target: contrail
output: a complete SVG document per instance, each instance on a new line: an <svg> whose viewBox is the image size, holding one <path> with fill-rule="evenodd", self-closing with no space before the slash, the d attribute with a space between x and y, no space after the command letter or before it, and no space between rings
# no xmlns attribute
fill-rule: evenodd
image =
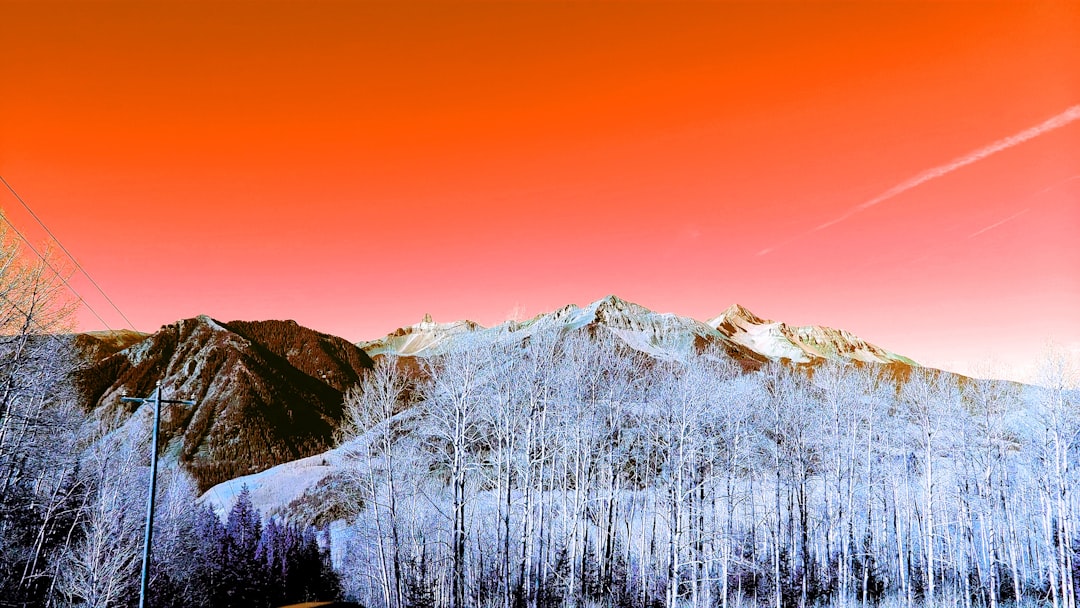
<svg viewBox="0 0 1080 608"><path fill-rule="evenodd" d="M940 177L999 152L1010 148L1053 130L1061 128L1080 119L1080 103L1051 118L1040 124L994 142L968 154L955 159L948 163L928 170L891 188L883 193L851 209L842 216L818 226L813 231L821 230L849 218L854 215L887 200L897 196L926 182Z"/></svg>
<svg viewBox="0 0 1080 608"><path fill-rule="evenodd" d="M811 229L807 234L822 230L847 219L863 211L901 194L926 182L940 177L999 152L1018 145L1045 133L1064 127L1080 119L1080 103L1038 125L999 140L945 164L925 171L895 186L875 197L850 209L841 216ZM798 237L793 238L757 252L757 256L764 256Z"/></svg>
<svg viewBox="0 0 1080 608"><path fill-rule="evenodd" d="M1010 216L995 223L985 227L969 235L968 238L973 238L977 236L1002 225L1028 212L1031 208L1026 208Z"/></svg>

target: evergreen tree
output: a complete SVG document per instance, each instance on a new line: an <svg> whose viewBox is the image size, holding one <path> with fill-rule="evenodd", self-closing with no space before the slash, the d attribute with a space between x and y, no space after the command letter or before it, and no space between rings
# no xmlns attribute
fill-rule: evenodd
<svg viewBox="0 0 1080 608"><path fill-rule="evenodd" d="M266 587L265 591L268 601L273 605L285 604L287 595L286 591L287 559L287 550L285 544L285 530L276 519L270 518L263 529L257 551L257 558L263 565L267 574Z"/></svg>
<svg viewBox="0 0 1080 608"><path fill-rule="evenodd" d="M282 522L271 517L263 528L256 550L256 559L259 563L265 576L262 592L263 600L270 605L278 605L318 600L333 600L341 596L340 583L330 564L329 550L320 548L316 530Z"/></svg>
<svg viewBox="0 0 1080 608"><path fill-rule="evenodd" d="M198 509L188 540L193 547L192 554L192 562L193 566L189 581L188 594L190 604L198 606L221 605L227 600L225 586L227 558L226 553L226 538L225 527L211 507L203 506Z"/></svg>
<svg viewBox="0 0 1080 608"><path fill-rule="evenodd" d="M267 574L264 565L258 558L257 552L262 533L261 514L253 506L248 488L244 485L228 515L225 525L224 546L225 554L224 592L228 600L226 605L235 605L258 606L267 605L265 589Z"/></svg>

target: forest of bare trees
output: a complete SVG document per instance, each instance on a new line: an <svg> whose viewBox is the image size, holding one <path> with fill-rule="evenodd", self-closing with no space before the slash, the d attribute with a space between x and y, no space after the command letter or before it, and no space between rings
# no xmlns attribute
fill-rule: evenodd
<svg viewBox="0 0 1080 608"><path fill-rule="evenodd" d="M1080 576L1076 463L1080 454L1080 410L1071 370L1052 358L1037 389L1003 382L968 379L929 370L832 363L801 368L775 363L746 374L721 353L707 351L679 361L660 361L628 348L610 333L578 333L476 342L426 361L418 382L389 357L345 399L353 486L340 565L347 594L367 606L527 607L556 606L793 606L869 604L988 606L1023 602L1075 608Z"/></svg>
<svg viewBox="0 0 1080 608"><path fill-rule="evenodd" d="M665 606L790 608L817 605L889 605L979 607L1027 604L1076 608L1080 575L1079 497L1080 404L1075 373L1064 358L1048 356L1036 386L963 378L925 368L829 362L804 367L776 362L745 370L720 350L691 351L668 361L631 349L615 333L602 327L459 341L447 353L408 361L383 356L346 396L340 437L348 458L333 510L341 516L332 535L258 513L245 492L225 515L198 505L195 483L176 467L163 470L152 566L151 606L264 606L344 595L370 608L445 607ZM76 360L62 278L48 262L29 263L5 233L0 238L0 606L130 606L136 602L151 413L144 407L123 420L103 420L84 411L67 384ZM334 544L336 573L329 571L328 545Z"/></svg>

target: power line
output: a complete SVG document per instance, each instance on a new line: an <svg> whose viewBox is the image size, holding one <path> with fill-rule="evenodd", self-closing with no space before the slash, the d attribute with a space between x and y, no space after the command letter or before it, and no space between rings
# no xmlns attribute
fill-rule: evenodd
<svg viewBox="0 0 1080 608"><path fill-rule="evenodd" d="M181 400L165 400L161 398L161 383L159 380L154 396L144 399L136 399L124 397L122 401L155 402L154 430L152 456L151 488L148 499L148 509L142 578L140 592L140 606L145 602L147 578L146 570L149 559L149 545L151 541L153 509L156 481L157 437L161 403L175 403L194 405L195 401ZM89 281L133 331L138 331L131 321L48 227L1 174L0 181L27 212L31 215L76 267ZM11 221L5 214L0 213L0 217L63 283L88 310L111 332L111 327L93 307L75 290L61 273L57 271L47 259ZM215 484L209 490L217 499L224 510L226 505Z"/></svg>
<svg viewBox="0 0 1080 608"><path fill-rule="evenodd" d="M7 218L6 214L0 213L0 217L16 234L31 251L40 258L46 266L83 304L110 332L112 329L109 325L102 317L79 293L70 283L65 276L56 269L48 260L11 221Z"/></svg>
<svg viewBox="0 0 1080 608"><path fill-rule="evenodd" d="M0 180L10 193L37 222L70 260L74 265L90 282L133 331L138 331L130 320L62 243L26 202L1 174ZM56 270L48 261L42 253L38 251L25 235L1 212L0 217L18 236L46 265L93 315L97 319L111 332L111 327L102 317L70 284L63 275ZM216 487L221 484L216 484L208 490L217 498L218 503L225 509L226 504ZM194 404L193 401L166 401L161 403L175 403ZM161 390L159 381L157 390ZM144 401L153 401L152 397ZM124 399L133 401L135 399Z"/></svg>
<svg viewBox="0 0 1080 608"><path fill-rule="evenodd" d="M75 258L71 253L7 181L1 174L0 181L23 207L30 214L71 261L79 272L81 272L127 324L130 329L137 331L132 322L128 318ZM83 297L76 295L110 331L113 330L90 306ZM20 234L24 241L33 249L32 245ZM5 219L8 224L14 228L10 221ZM20 232L15 228L17 234Z"/></svg>

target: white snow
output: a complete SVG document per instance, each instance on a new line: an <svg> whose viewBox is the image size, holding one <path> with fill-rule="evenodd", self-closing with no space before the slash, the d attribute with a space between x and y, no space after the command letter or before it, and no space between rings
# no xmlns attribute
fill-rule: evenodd
<svg viewBox="0 0 1080 608"><path fill-rule="evenodd" d="M231 509L243 487L246 485L250 493L253 506L265 516L269 516L298 498L332 472L340 465L342 458L340 448L282 464L258 473L236 478L217 485L209 489L199 500L203 503L208 504L223 518Z"/></svg>
<svg viewBox="0 0 1080 608"><path fill-rule="evenodd" d="M780 324L775 322L759 325L752 325L731 336L732 340L750 348L756 352L775 360L786 358L796 362L807 362L811 359L804 350L791 342L781 331Z"/></svg>
<svg viewBox="0 0 1080 608"><path fill-rule="evenodd" d="M467 336L483 339L497 333L514 332L524 337L543 331L573 331L595 323L606 327L635 349L661 359L677 359L685 356L698 336L729 340L773 360L786 359L800 364L821 358L880 363L895 361L913 362L873 346L846 332L818 326L789 327L783 323L759 318L739 304L733 304L723 313L705 323L670 313L657 313L613 296L608 296L582 307L572 304L521 323L510 321L487 329L469 321L435 323L427 319L378 340L360 344L370 355L385 354L425 357L444 353L453 349L460 338Z"/></svg>
<svg viewBox="0 0 1080 608"><path fill-rule="evenodd" d="M445 350L448 343L458 336L484 330L482 326L466 320L447 323L437 323L430 321L423 321L400 330L381 339L359 344L369 355L390 354L409 356L430 356Z"/></svg>

